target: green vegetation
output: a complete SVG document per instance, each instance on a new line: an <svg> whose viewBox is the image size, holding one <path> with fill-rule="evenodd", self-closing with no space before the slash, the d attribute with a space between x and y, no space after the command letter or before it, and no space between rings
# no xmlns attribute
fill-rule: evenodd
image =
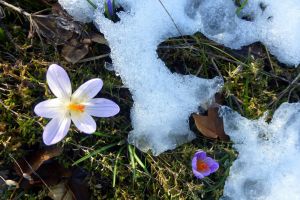
<svg viewBox="0 0 300 200"><path fill-rule="evenodd" d="M46 70L51 63L58 63L66 69L75 88L91 78L100 77L104 82L104 87L99 95L113 100L121 106L121 112L116 117L97 119L97 131L92 137L80 133L72 126L67 137L59 145L64 147L63 153L56 159L66 167L78 166L89 173L88 181L93 199L216 199L222 196L222 190L231 165L237 155L230 142L217 141L205 138L196 131L195 125L191 122L191 127L196 133L197 139L174 150L166 152L157 157L142 152L127 143L126 138L131 129L130 122L130 109L132 105L131 95L127 89L123 88L120 78L104 68L104 60L97 60L73 65L66 62L60 55L60 49L50 42L43 41L36 35L31 39L26 38L30 29L28 20L21 15L9 9L4 8L6 16L0 23L0 164L0 171L9 170L9 179L17 180L12 167L14 161L12 157L16 159L29 154L43 145L41 137L43 128L48 120L37 117L32 110L36 104L46 99L53 97L45 81ZM246 117L255 119L263 115L265 111L273 111L284 101L294 102L299 100L300 88L298 83L291 84L297 75L300 69L289 69L276 61L261 44L255 44L238 51L229 50L206 39L201 34L197 34L192 37L172 38L161 44L157 51L160 57L173 72L196 75L205 78L211 78L218 75L222 75L225 82L224 92L225 98L225 104L236 110ZM220 163L220 169L214 174L202 180L197 180L193 175L191 169L191 158L197 149L202 149L206 151ZM1 199L8 199L14 197L18 199L43 199L47 193L47 186L37 189L15 189L0 191ZM27 12L35 12L50 7L45 4L35 3L35 1L21 0L23 1L12 1L13 4L25 8ZM94 44L87 57L102 55L106 50L100 44ZM85 30L90 30L92 25L88 25Z"/></svg>

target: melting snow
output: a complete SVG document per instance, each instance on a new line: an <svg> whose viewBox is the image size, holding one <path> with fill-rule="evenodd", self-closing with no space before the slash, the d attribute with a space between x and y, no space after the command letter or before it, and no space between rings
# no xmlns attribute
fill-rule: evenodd
<svg viewBox="0 0 300 200"><path fill-rule="evenodd" d="M237 159L234 163L230 170L230 174L226 182L224 190L224 196L222 200L300 200L300 189L299 185L300 175L300 108L300 103L288 104L290 103L283 103L274 114L272 121L267 124L263 118L252 121L243 117L224 106L220 114L223 115L225 132L229 135L234 144L235 148L239 154Z"/></svg>
<svg viewBox="0 0 300 200"><path fill-rule="evenodd" d="M237 49L249 44L259 41L265 44L272 54L276 56L278 60L289 65L300 65L300 59L300 0L249 0L248 3L242 11L236 15L237 9L232 0L188 0L189 4L186 8L187 10L191 10L188 15L198 21L200 31L209 38L226 46L232 48Z"/></svg>
<svg viewBox="0 0 300 200"><path fill-rule="evenodd" d="M215 93L223 83L219 77L211 80L201 79L191 75L185 76L170 72L165 65L158 57L156 51L158 44L168 38L181 35L158 0L118 0L125 11L118 14L120 19L119 23L114 23L103 16L103 0L97 1L98 9L94 11L86 0L59 0L63 7L78 20L84 22L93 21L109 41L114 69L121 77L125 86L129 88L133 96L134 102L131 114L133 130L129 136L129 141L144 151L151 150L156 155L194 138L193 133L189 130L188 118L191 113L196 111L199 105L205 105L211 102ZM221 113L224 119L225 132L230 136L239 155L231 168L229 177L225 185L223 200L277 200L300 199L300 189L298 185L300 178L300 103L291 104L285 103L275 112L272 122L266 123L263 118L252 121L242 117L228 108L222 107ZM263 42L268 48L280 61L290 65L298 65L300 61L300 0L250 0L244 10L236 14L237 9L232 0L162 0L165 6L182 34L192 34L199 31L211 39L232 48L239 48L257 41Z"/></svg>
<svg viewBox="0 0 300 200"><path fill-rule="evenodd" d="M114 23L103 16L102 11L103 1L99 1L99 9L95 14L94 22L107 39L111 49L111 57L113 61L114 69L120 76L125 86L128 87L132 94L134 103L131 113L132 125L133 129L128 137L128 141L136 146L143 151L151 150L155 156L167 150L172 149L181 144L194 139L194 135L189 129L189 125L188 120L191 113L197 112L199 105L205 106L213 100L214 95L220 88L223 82L219 77L211 80L203 79L190 75L185 76L171 72L159 58L156 52L157 47L160 43L168 38L180 35L169 16L158 1L149 0L145 0L141 3L127 0L129 1L118 1L126 11L119 14L120 22ZM197 31L196 26L190 26L191 19L185 15L184 8L185 2L181 0L174 2L169 1L166 6L172 8L170 13L184 34L191 34ZM86 17L81 16L81 7L86 7L86 1L82 1L70 4L70 2L59 0L62 5L80 20L86 21ZM79 15L74 14L74 9L78 9Z"/></svg>
<svg viewBox="0 0 300 200"><path fill-rule="evenodd" d="M199 105L205 105L211 102L215 93L223 83L219 77L211 80L201 79L191 75L185 76L170 72L165 65L158 57L156 51L158 44L170 37L174 37L183 34L190 35L200 31L211 39L232 48L237 48L258 41L263 42L278 59L286 64L295 65L300 64L300 19L300 7L299 0L288 0L284 1L276 0L251 0L242 12L236 15L236 8L232 0L161 0L171 16L165 10L158 0L118 0L124 11L117 14L121 21L114 23L103 16L103 10L104 0L93 1L98 5L98 10L93 10L87 0L59 0L60 4L79 21L86 22L93 21L109 42L114 69L121 77L125 86L129 88L133 96L134 103L131 113L133 130L129 136L129 142L135 145L143 151L152 150L153 154L157 155L162 152L174 148L178 145L193 139L194 135L189 129L188 118L191 113L196 111ZM172 20L177 24L178 31ZM244 20L245 16L250 21Z"/></svg>

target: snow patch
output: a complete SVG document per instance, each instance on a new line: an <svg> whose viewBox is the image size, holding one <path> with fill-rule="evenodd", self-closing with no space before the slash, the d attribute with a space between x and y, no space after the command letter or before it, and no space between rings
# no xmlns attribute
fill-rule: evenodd
<svg viewBox="0 0 300 200"><path fill-rule="evenodd" d="M179 36L179 32L159 1L148 0L144 0L142 4L137 1L128 0L126 1L118 1L126 11L119 13L120 22L114 23L103 16L103 1L98 2L98 10L95 12L94 21L96 25L105 36L109 43L111 50L111 56L115 70L120 76L125 86L129 88L133 97L134 103L131 112L132 125L133 129L128 136L128 141L136 146L143 151L151 150L155 156L167 150L176 148L180 144L190 141L195 137L193 132L189 128L188 120L191 113L197 112L199 106L206 106L213 101L215 93L219 90L223 83L222 79L218 77L210 80L206 79L202 79L191 75L182 75L170 72L161 59L159 59L156 50L158 45L163 41L170 37ZM191 26L192 20L184 13L185 2L180 0L176 0L176 2L171 1L165 2L165 5L181 30L183 34L192 34L197 31L197 26ZM78 13L84 3L80 1L70 7L63 7L69 10L78 8Z"/></svg>
<svg viewBox="0 0 300 200"><path fill-rule="evenodd" d="M93 7L88 1L89 0L58 0L58 1L64 9L66 9L69 14L77 21L84 22L82 23L92 22L94 14L95 9ZM94 4L94 0L90 0L90 2Z"/></svg>
<svg viewBox="0 0 300 200"><path fill-rule="evenodd" d="M288 104L290 103L283 103L274 114L271 123L266 123L263 117L258 120L249 120L243 117L224 106L220 112L224 120L224 127L226 132L234 143L234 147L239 153L237 160L233 164L230 170L230 174L225 184L223 200L295 200L300 199L300 188L298 187L300 178L300 170L299 172L300 163L300 103Z"/></svg>
<svg viewBox="0 0 300 200"><path fill-rule="evenodd" d="M300 64L300 43L298 42L300 39L300 0L288 0L284 1L280 0L249 0L244 9L237 13L237 8L234 4L234 0L217 0L213 1L209 0L188 0L187 11L191 10L189 16L197 21L200 27L199 31L201 32L209 38L228 47L235 49L239 49L243 46L259 41L266 45L270 52L278 58L278 60L289 65L293 65L295 66Z"/></svg>
<svg viewBox="0 0 300 200"><path fill-rule="evenodd" d="M79 21L87 22L93 20L97 27L105 36L111 48L111 55L115 72L120 75L125 86L129 88L133 96L134 103L131 113L133 130L130 134L128 140L143 151L151 150L156 155L193 139L195 135L189 130L188 117L192 112L196 112L199 105L205 106L211 102L215 93L222 85L222 81L219 77L211 80L201 79L191 75L183 76L169 71L156 52L157 46L167 38L183 35L190 35L199 31L211 39L232 48L239 48L257 41L263 42L268 48L280 61L290 65L296 65L300 63L300 7L299 0L251 0L241 13L236 14L237 9L232 0L162 0L166 9L161 5L159 0L117 0L124 10L124 12L117 13L121 21L114 23L103 16L104 8L104 0L95 1L98 7L95 11L86 0L59 0L62 6Z"/></svg>

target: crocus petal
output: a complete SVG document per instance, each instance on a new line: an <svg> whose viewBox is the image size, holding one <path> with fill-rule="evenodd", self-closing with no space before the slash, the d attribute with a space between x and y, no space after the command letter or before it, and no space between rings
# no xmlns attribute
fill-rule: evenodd
<svg viewBox="0 0 300 200"><path fill-rule="evenodd" d="M204 178L204 175L198 171L193 169L193 173L196 177L200 179Z"/></svg>
<svg viewBox="0 0 300 200"><path fill-rule="evenodd" d="M81 131L88 134L94 133L96 130L96 123L94 119L89 115L86 113L71 113L71 118L77 128Z"/></svg>
<svg viewBox="0 0 300 200"><path fill-rule="evenodd" d="M203 150L198 150L195 154L194 156L198 158L196 159L200 159L203 160L207 157L206 152L202 151Z"/></svg>
<svg viewBox="0 0 300 200"><path fill-rule="evenodd" d="M201 173L205 178L205 176L209 176L211 173L210 169L206 170L208 171L201 171Z"/></svg>
<svg viewBox="0 0 300 200"><path fill-rule="evenodd" d="M116 115L120 110L119 106L114 102L110 100L103 98L93 98L95 99L91 99L86 105L85 109L87 113L93 116L98 117L110 117Z"/></svg>
<svg viewBox="0 0 300 200"><path fill-rule="evenodd" d="M47 118L57 118L65 114L66 110L65 109L64 102L61 100L63 99L55 98L57 99L52 99L41 102L35 106L34 111L36 114L36 115Z"/></svg>
<svg viewBox="0 0 300 200"><path fill-rule="evenodd" d="M63 68L56 64L52 64L48 69L46 77L47 78L47 82L49 86L50 89L56 97L63 98L70 98L71 94L72 94L71 83L69 77L66 72Z"/></svg>
<svg viewBox="0 0 300 200"><path fill-rule="evenodd" d="M192 160L192 167L193 171L196 170L197 172L197 156L194 155L193 159Z"/></svg>
<svg viewBox="0 0 300 200"><path fill-rule="evenodd" d="M208 157L203 161L208 164L211 172L212 173L218 170L219 166L218 162L217 162L213 159L209 157Z"/></svg>
<svg viewBox="0 0 300 200"><path fill-rule="evenodd" d="M44 130L43 135L43 140L46 145L52 145L62 140L66 135L70 127L71 121L69 118L54 118L48 123Z"/></svg>
<svg viewBox="0 0 300 200"><path fill-rule="evenodd" d="M97 79L92 79L86 82L82 85L73 93L72 97L72 101L79 102L85 102L91 99L97 95L101 89L103 85L103 83L101 79L95 78Z"/></svg>
<svg viewBox="0 0 300 200"><path fill-rule="evenodd" d="M115 15L114 14L112 0L107 0L107 5L108 11L110 15L111 16Z"/></svg>
<svg viewBox="0 0 300 200"><path fill-rule="evenodd" d="M192 168L194 175L198 178L204 178L204 177L209 175L211 172L209 168L207 171L201 171L201 172L197 170L197 161L199 160L203 160L204 162L204 160L199 158L199 157L203 157L207 155L206 154L207 153L203 152L203 150L200 155L198 150L197 154L196 152L192 160ZM203 153L204 153L205 153L204 155Z"/></svg>

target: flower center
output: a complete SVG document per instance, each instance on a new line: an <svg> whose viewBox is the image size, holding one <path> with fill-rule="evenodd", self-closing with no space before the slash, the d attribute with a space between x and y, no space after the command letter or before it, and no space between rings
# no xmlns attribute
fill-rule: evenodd
<svg viewBox="0 0 300 200"><path fill-rule="evenodd" d="M82 112L84 112L85 108L85 106L80 104L71 103L68 105L68 109L71 111Z"/></svg>
<svg viewBox="0 0 300 200"><path fill-rule="evenodd" d="M201 172L204 172L209 170L209 168L208 164L204 162L201 160L197 160L197 170Z"/></svg>

